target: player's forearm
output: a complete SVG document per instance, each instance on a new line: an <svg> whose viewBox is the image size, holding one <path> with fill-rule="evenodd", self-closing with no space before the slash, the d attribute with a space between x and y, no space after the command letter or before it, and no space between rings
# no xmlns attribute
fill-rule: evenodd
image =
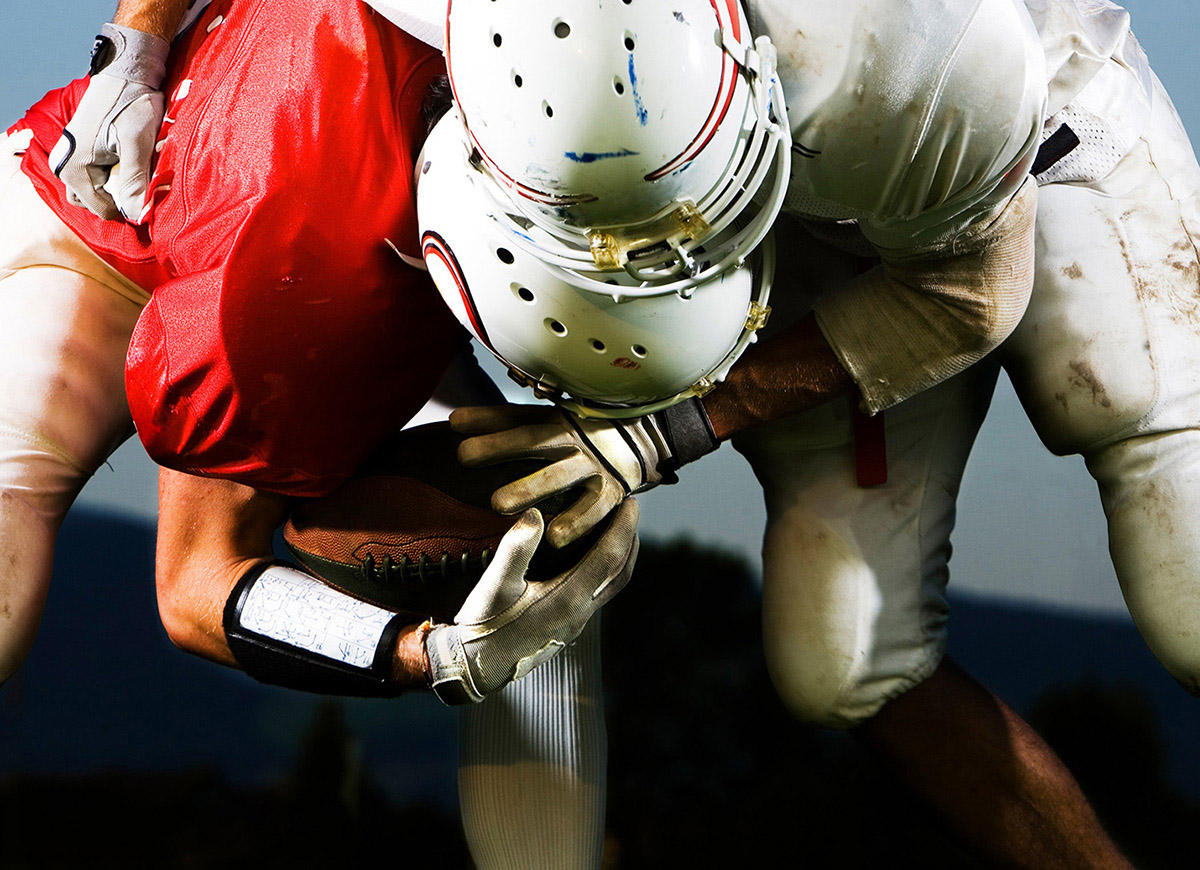
<svg viewBox="0 0 1200 870"><path fill-rule="evenodd" d="M752 347L731 371L725 382L702 401L719 439L837 396L855 391L869 411L881 410L964 370L996 347L1014 328L1029 299L1033 278L1033 219L1036 212L1036 185L1030 181L976 228L958 238L952 248L884 262L886 267L864 274L844 290L828 295L817 303L817 311L789 329Z"/></svg>
<svg viewBox="0 0 1200 870"><path fill-rule="evenodd" d="M392 658L392 667L391 680L395 686L406 688L426 688L429 684L428 661L425 645L429 627L429 623L416 623L402 629L397 640Z"/></svg>
<svg viewBox="0 0 1200 870"><path fill-rule="evenodd" d="M187 8L189 0L121 0L113 19L113 23L135 29L170 41L176 32Z"/></svg>
<svg viewBox="0 0 1200 870"><path fill-rule="evenodd" d="M731 370L725 381L702 400L717 439L724 440L740 432L853 391L855 384L820 331L814 317L810 315L788 329L751 347Z"/></svg>
<svg viewBox="0 0 1200 870"><path fill-rule="evenodd" d="M163 468L159 476L159 519L156 555L156 582L160 615L172 641L186 651L230 666L235 664L224 635L222 621L225 604L237 582L249 569L273 559L273 533L286 518L289 500L226 481L202 478Z"/></svg>
<svg viewBox="0 0 1200 870"><path fill-rule="evenodd" d="M156 578L160 615L171 641L182 650L219 663L252 671L251 676L264 677L236 656L227 631L231 602L244 581L260 574L274 562L273 533L285 521L292 503L289 499L230 482L197 477L162 468L160 474L158 544L156 558ZM384 635L380 641L389 651L379 680L397 689L428 685L423 631L416 622ZM273 595L285 595L294 588L297 611L321 607L301 584L314 582L302 572L276 565L272 570ZM323 691L336 692L337 684L321 683ZM346 596L330 591L332 597L354 605ZM365 688L355 684L345 694L357 693ZM310 626L299 624L295 633L302 635ZM334 611L329 618L336 622L341 614ZM303 676L295 684L303 688Z"/></svg>

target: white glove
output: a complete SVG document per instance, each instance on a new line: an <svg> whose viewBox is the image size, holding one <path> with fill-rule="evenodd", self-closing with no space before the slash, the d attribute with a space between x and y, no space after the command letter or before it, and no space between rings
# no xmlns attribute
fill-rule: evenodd
<svg viewBox="0 0 1200 870"><path fill-rule="evenodd" d="M457 457L464 466L474 467L517 459L549 460L548 464L534 473L500 487L492 494L492 507L502 514L513 514L533 506L548 497L579 486L585 493L551 522L546 536L553 547L563 547L585 534L628 495L647 491L662 482L675 482L672 452L655 419L649 416L627 420L585 419L550 406L516 404L456 409L449 418L454 431L475 436L462 441Z"/></svg>
<svg viewBox="0 0 1200 870"><path fill-rule="evenodd" d="M432 687L442 701L451 705L477 702L556 655L578 636L594 613L624 587L631 575L638 550L636 500L628 499L615 511L611 524L576 566L547 581L527 581L524 575L543 535L541 513L532 509L522 516L500 542L494 559L457 614L453 625L436 625L426 636L425 645Z"/></svg>
<svg viewBox="0 0 1200 870"><path fill-rule="evenodd" d="M675 483L677 468L718 448L719 444L700 399L690 399L652 415L624 420L585 418L545 405L511 405L459 408L449 416L454 431L474 436L461 442L457 457L464 466L475 467L519 459L547 460L544 468L497 489L491 499L493 509L511 515L556 494L581 486L585 493L551 522L546 537L553 547L563 547L587 533L629 494L644 492L661 483Z"/></svg>
<svg viewBox="0 0 1200 870"><path fill-rule="evenodd" d="M170 43L158 37L115 24L104 24L93 49L89 84L63 134L49 155L49 166L65 185L70 202L85 207L103 219L140 221L144 215L146 193L156 141L164 115L165 97L161 91ZM120 172L113 171L119 162Z"/></svg>

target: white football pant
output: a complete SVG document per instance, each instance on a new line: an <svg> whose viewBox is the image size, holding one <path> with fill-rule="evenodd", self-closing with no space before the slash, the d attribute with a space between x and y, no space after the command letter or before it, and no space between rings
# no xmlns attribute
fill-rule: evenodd
<svg viewBox="0 0 1200 870"><path fill-rule="evenodd" d="M931 674L944 653L948 609L945 596L955 504L966 459L987 408L1000 364L1004 365L1042 440L1056 454L1081 453L1099 485L1110 533L1110 549L1128 606L1148 645L1185 688L1200 694L1200 357L1199 168L1179 119L1162 86L1156 83L1153 111L1143 138L1100 180L1045 184L1038 195L1035 289L1027 313L1013 335L990 359L886 412L889 482L880 488L857 487L850 406L841 400L793 416L737 440L764 486L769 521L764 542L764 630L768 668L785 703L802 719L830 727L852 727ZM773 304L785 302L792 282L801 294L816 280L829 290L854 273L853 258L801 236L786 240Z"/></svg>
<svg viewBox="0 0 1200 870"><path fill-rule="evenodd" d="M33 642L50 582L54 540L65 514L87 479L133 430L124 392L124 360L132 328L148 296L93 255L42 201L19 167L23 138L0 136L0 615L0 681L8 678L17 669Z"/></svg>

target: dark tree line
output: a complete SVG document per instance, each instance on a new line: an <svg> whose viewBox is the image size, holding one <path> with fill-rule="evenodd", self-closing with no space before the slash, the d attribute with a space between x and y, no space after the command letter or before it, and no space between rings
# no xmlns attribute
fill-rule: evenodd
<svg viewBox="0 0 1200 870"><path fill-rule="evenodd" d="M643 547L636 577L604 616L606 690L610 737L608 868L712 867L737 862L836 870L919 867L925 870L968 870L979 866L943 837L918 806L846 736L803 727L787 715L771 689L762 659L759 592L756 578L743 560L684 542ZM335 699L318 707L288 776L270 789L234 788L216 768L142 774L115 772L66 777L9 776L0 780L0 868L230 868L395 866L444 870L470 866L455 814L436 806L397 806L388 801ZM1083 684L1047 694L1028 713L1032 722L1071 767L1111 831L1142 870L1195 868L1198 856L1189 841L1200 822L1200 808L1173 791L1164 777L1164 751L1153 711L1137 689Z"/></svg>

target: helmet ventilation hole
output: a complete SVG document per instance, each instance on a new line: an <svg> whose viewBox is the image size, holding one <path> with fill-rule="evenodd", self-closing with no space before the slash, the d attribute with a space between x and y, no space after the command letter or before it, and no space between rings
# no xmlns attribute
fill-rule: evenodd
<svg viewBox="0 0 1200 870"><path fill-rule="evenodd" d="M511 265L515 260L513 255L507 248L498 248L496 251L497 258L506 265Z"/></svg>
<svg viewBox="0 0 1200 870"><path fill-rule="evenodd" d="M554 114L553 107L547 102L543 101L542 107L544 115L548 118L552 118Z"/></svg>
<svg viewBox="0 0 1200 870"><path fill-rule="evenodd" d="M548 329L557 336L562 337L566 336L568 331L565 325L558 321L552 318L547 318L544 322L547 329Z"/></svg>
<svg viewBox="0 0 1200 870"><path fill-rule="evenodd" d="M502 35L498 32L492 34L492 40L495 47L500 47L502 43Z"/></svg>
<svg viewBox="0 0 1200 870"><path fill-rule="evenodd" d="M618 95L623 95L625 91L625 86L621 79L615 77L613 81L613 88L614 92Z"/></svg>
<svg viewBox="0 0 1200 870"><path fill-rule="evenodd" d="M631 346L631 350L634 355L640 358L645 358L648 354L648 350L643 346L639 344Z"/></svg>
<svg viewBox="0 0 1200 870"><path fill-rule="evenodd" d="M589 342L593 350L598 353L604 353L606 349L604 342L594 338L589 340Z"/></svg>
<svg viewBox="0 0 1200 870"><path fill-rule="evenodd" d="M627 31L624 36L624 45L627 51L632 52L636 49L636 41L632 32Z"/></svg>
<svg viewBox="0 0 1200 870"><path fill-rule="evenodd" d="M514 284L513 289L518 298L527 303L532 303L536 301L536 297L532 290L524 286L518 284Z"/></svg>
<svg viewBox="0 0 1200 870"><path fill-rule="evenodd" d="M560 19L555 21L554 26L554 33L557 38L564 39L570 35L571 31L570 25L565 21Z"/></svg>
<svg viewBox="0 0 1200 870"><path fill-rule="evenodd" d="M516 88L521 88L523 85L523 79L521 75L514 70L512 73L512 81Z"/></svg>

